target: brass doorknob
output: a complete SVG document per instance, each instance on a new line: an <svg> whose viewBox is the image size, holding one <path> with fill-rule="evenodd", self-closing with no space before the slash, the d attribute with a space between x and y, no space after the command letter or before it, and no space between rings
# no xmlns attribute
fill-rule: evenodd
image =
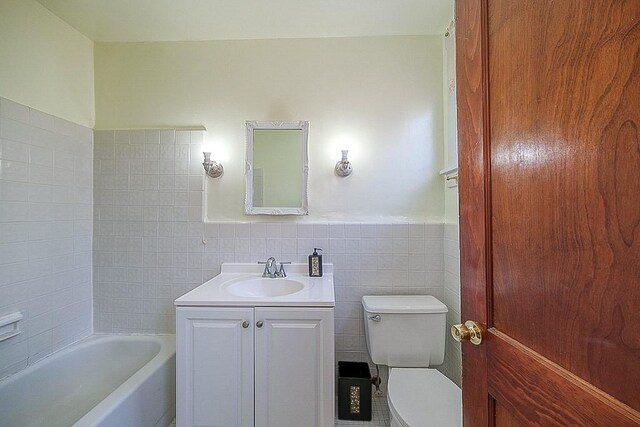
<svg viewBox="0 0 640 427"><path fill-rule="evenodd" d="M463 324L456 324L451 327L451 334L454 339L459 342L470 342L475 345L479 345L482 341L482 332L480 326L476 322L468 320Z"/></svg>

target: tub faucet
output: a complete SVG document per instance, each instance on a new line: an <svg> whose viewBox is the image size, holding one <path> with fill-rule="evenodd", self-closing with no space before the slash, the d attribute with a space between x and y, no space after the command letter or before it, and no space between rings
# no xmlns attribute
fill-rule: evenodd
<svg viewBox="0 0 640 427"><path fill-rule="evenodd" d="M277 277L278 272L276 259L273 257L269 257L266 262L260 262L262 261L257 262L260 264L264 264L265 268L263 272L262 277L269 278L273 278Z"/></svg>

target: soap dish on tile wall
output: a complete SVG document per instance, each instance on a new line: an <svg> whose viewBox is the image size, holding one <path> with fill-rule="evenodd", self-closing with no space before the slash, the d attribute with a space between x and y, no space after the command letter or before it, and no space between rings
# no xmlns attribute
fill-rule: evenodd
<svg viewBox="0 0 640 427"><path fill-rule="evenodd" d="M0 342L15 336L21 333L21 331L18 326L18 322L24 318L20 312L15 312L10 314L0 317Z"/></svg>

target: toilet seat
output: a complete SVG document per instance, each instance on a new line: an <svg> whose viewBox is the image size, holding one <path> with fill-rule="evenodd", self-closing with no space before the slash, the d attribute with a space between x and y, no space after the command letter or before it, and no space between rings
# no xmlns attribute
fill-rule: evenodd
<svg viewBox="0 0 640 427"><path fill-rule="evenodd" d="M462 426L462 410L461 391L459 387L436 369L418 368L392 368L389 375L388 388L388 402L393 421L392 425L404 427L457 427Z"/></svg>

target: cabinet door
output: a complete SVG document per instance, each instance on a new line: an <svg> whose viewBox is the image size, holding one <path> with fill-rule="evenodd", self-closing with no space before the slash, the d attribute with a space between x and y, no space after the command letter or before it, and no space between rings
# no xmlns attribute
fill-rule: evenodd
<svg viewBox="0 0 640 427"><path fill-rule="evenodd" d="M334 425L334 328L333 309L280 308L255 308L255 322L264 322L255 332L255 367L256 371L255 392L255 427L303 426L308 427L328 427Z"/></svg>
<svg viewBox="0 0 640 427"><path fill-rule="evenodd" d="M253 308L177 308L177 425L182 427L199 426L215 427L230 426L246 427L253 426L254 409L253 394L254 361L253 357L254 331Z"/></svg>

